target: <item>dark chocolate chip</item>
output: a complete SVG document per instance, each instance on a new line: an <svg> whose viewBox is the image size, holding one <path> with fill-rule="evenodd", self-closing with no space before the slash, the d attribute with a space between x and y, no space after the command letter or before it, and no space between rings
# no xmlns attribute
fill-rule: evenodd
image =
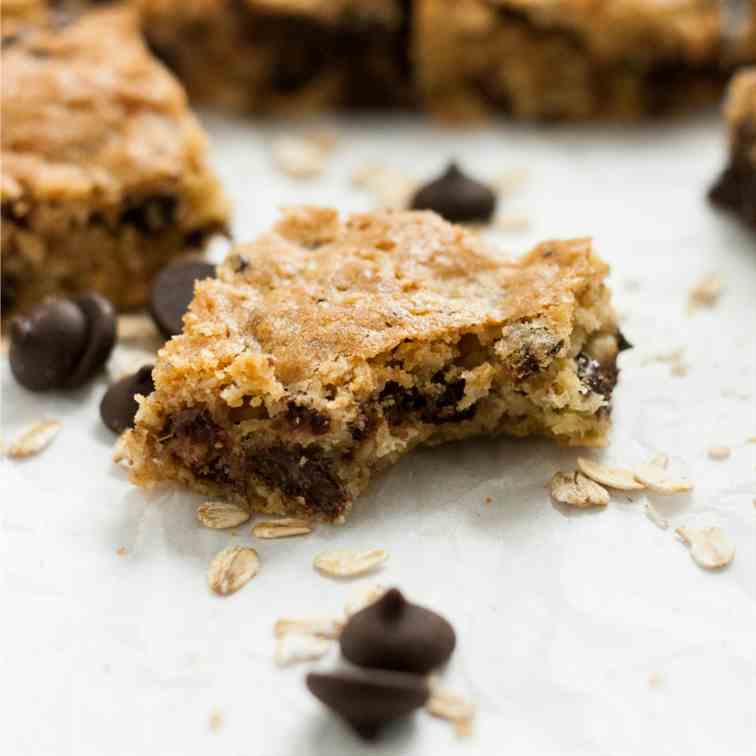
<svg viewBox="0 0 756 756"><path fill-rule="evenodd" d="M311 673L307 675L306 682L308 688L318 699L348 722L360 736L366 739L373 739L384 725L409 714L426 703L429 695L429 690L425 679L419 676L379 670L372 670L362 673Z"/></svg>
<svg viewBox="0 0 756 756"><path fill-rule="evenodd" d="M82 386L94 376L106 363L116 342L116 314L112 303L100 294L93 292L89 292L76 298L75 303L84 314L87 326L86 346L72 374L66 382L66 388L76 388Z"/></svg>
<svg viewBox="0 0 756 756"><path fill-rule="evenodd" d="M182 319L193 297L195 281L215 276L215 268L212 264L198 259L177 260L164 267L156 277L152 285L150 295L150 312L160 331L168 338L182 332Z"/></svg>
<svg viewBox="0 0 756 756"><path fill-rule="evenodd" d="M87 323L85 312L72 301L65 299L52 299L37 305L26 314L13 317L10 326L10 350L9 359L12 372L19 384L33 391L43 391L64 386L74 372L87 345Z"/></svg>
<svg viewBox="0 0 756 756"><path fill-rule="evenodd" d="M496 194L487 186L464 174L453 161L447 168L444 174L419 189L411 201L411 209L434 211L450 222L489 222L493 215L496 205Z"/></svg>
<svg viewBox="0 0 756 756"><path fill-rule="evenodd" d="M603 395L606 399L610 399L614 388L616 386L619 372L616 365L602 365L596 360L581 352L576 358L577 373L582 383L588 387L591 391Z"/></svg>
<svg viewBox="0 0 756 756"><path fill-rule="evenodd" d="M453 652L456 641L454 630L448 621L435 612L407 601L399 590L394 588L387 591L381 599L352 616L344 628L340 640L342 654L351 662L360 666L420 674L425 674L446 662Z"/></svg>
<svg viewBox="0 0 756 756"><path fill-rule="evenodd" d="M131 205L121 214L121 223L132 225L142 234L148 236L160 233L174 224L178 207L178 199L172 195L162 195L158 194L133 200Z"/></svg>
<svg viewBox="0 0 756 756"><path fill-rule="evenodd" d="M303 429L307 430L314 435L321 435L327 432L330 427L330 419L327 415L316 410L290 401L287 406L286 418L288 423L292 430Z"/></svg>
<svg viewBox="0 0 756 756"><path fill-rule="evenodd" d="M621 352L633 348L633 343L629 342L622 332L618 329L615 335L617 341L618 351Z"/></svg>
<svg viewBox="0 0 756 756"><path fill-rule="evenodd" d="M137 393L146 396L152 392L154 388L152 376L153 365L145 365L134 374L125 377L111 384L103 396L100 406L100 414L104 423L108 428L116 433L120 433L133 425L138 406L134 397Z"/></svg>

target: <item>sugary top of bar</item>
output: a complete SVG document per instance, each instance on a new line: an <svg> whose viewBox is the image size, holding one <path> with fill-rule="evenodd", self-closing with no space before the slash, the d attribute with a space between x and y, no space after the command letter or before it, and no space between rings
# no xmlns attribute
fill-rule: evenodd
<svg viewBox="0 0 756 756"><path fill-rule="evenodd" d="M125 193L133 191L158 191L177 182L187 170L195 170L205 150L204 137L192 115L188 111L185 93L169 72L150 55L142 41L135 14L126 9L106 9L89 12L77 20L59 21L53 16L44 27L22 26L2 46L2 173L0 188L3 199L72 200L96 198L98 202L117 202Z"/></svg>
<svg viewBox="0 0 756 756"><path fill-rule="evenodd" d="M485 2L461 3L455 7L455 14L465 14L464 5L478 16L478 24L482 26L484 17L479 14L481 8L492 15L491 24L497 11L518 14L540 28L569 30L573 32L591 55L609 60L620 56L642 61L645 56L654 61L663 52L677 51L682 60L708 62L717 51L720 43L723 22L721 4L718 0L485 0ZM436 3L442 9L445 0L424 0Z"/></svg>
<svg viewBox="0 0 756 756"><path fill-rule="evenodd" d="M475 234L450 224L431 212L382 211L340 219L335 209L301 207L288 210L275 228L248 245L235 248L218 271L218 277L197 284L182 336L175 337L160 351L155 377L160 394L178 403L216 400L219 391L230 405L244 393L280 395L294 386L306 390L307 382L336 386L353 380L372 358L383 355L404 342L456 342L463 334L513 321L530 322L567 343L580 309L590 321L589 309L606 298L602 281L608 266L593 254L589 239L543 243L519 261L502 259L493 254ZM580 323L587 331L599 327L598 321Z"/></svg>

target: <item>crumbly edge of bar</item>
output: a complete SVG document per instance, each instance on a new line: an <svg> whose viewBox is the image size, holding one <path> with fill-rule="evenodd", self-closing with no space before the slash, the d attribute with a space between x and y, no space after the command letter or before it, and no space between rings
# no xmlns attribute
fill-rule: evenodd
<svg viewBox="0 0 756 756"><path fill-rule="evenodd" d="M128 195L117 205L90 204L89 200L34 203L31 198L7 199L2 202L2 265L3 317L31 305L48 295L72 294L89 288L96 289L110 298L119 309L130 309L145 303L151 279L168 260L184 252L201 250L213 235L227 233L226 206L211 183L205 207L201 193L186 204L184 197L167 191Z"/></svg>
<svg viewBox="0 0 756 756"><path fill-rule="evenodd" d="M419 89L427 107L439 117L450 120L482 119L493 110L507 112L515 117L551 120L575 120L597 118L632 118L665 114L711 103L720 95L726 80L717 44L712 44L708 56L650 49L646 39L639 49L647 56L649 49L655 50L650 57L624 55L601 58L591 51L579 33L566 25L540 23L525 12L502 7L498 11L498 20L489 33L466 46L457 39L455 45L460 51L456 58L447 54L453 32L445 22L438 44L434 44L433 31L439 22L429 10L429 20L416 38Z"/></svg>
<svg viewBox="0 0 756 756"><path fill-rule="evenodd" d="M230 407L224 399L188 406L173 406L168 396L153 395L142 403L137 426L126 438L134 483L147 486L164 479L177 480L207 495L218 496L267 512L304 514L334 521L349 511L353 499L366 488L373 473L387 466L418 445L433 445L478 435L547 436L567 445L602 446L610 425L610 398L617 376L616 357L625 342L617 332L604 285L595 285L580 295L569 334L563 339L537 319L464 330L430 342L408 341L362 365L363 380L373 388L363 396L352 382L331 393L274 396L249 393L239 406Z"/></svg>
<svg viewBox="0 0 756 756"><path fill-rule="evenodd" d="M228 9L212 13L167 14L163 11L145 10L143 25L148 43L153 53L178 75L193 101L239 111L293 115L320 110L335 105L362 108L408 106L412 101L407 41L408 21L393 26L376 19L364 28L351 31L336 19L321 20L284 13L264 12L236 3ZM291 47L292 35L297 37L299 45Z"/></svg>

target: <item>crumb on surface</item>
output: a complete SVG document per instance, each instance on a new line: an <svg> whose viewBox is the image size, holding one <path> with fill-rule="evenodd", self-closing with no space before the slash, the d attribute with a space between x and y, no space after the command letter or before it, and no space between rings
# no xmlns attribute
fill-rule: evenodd
<svg viewBox="0 0 756 756"><path fill-rule="evenodd" d="M209 727L211 731L215 733L219 732L223 725L223 717L220 711L215 709L210 713L209 720Z"/></svg>
<svg viewBox="0 0 756 756"><path fill-rule="evenodd" d="M121 545L116 550L116 554L119 556L124 556L128 554L128 550L125 546Z"/></svg>

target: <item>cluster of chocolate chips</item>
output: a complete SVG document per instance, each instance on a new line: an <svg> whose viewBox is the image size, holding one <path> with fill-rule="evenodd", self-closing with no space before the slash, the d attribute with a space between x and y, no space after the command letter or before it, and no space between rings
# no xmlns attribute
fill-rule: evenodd
<svg viewBox="0 0 756 756"><path fill-rule="evenodd" d="M81 387L103 367L114 347L116 338L116 322L114 308L106 298L93 291L71 299L49 299L37 305L26 314L14 317L10 325L10 366L15 379L22 385L32 391L45 391L53 389L71 389Z"/></svg>
<svg viewBox="0 0 756 756"><path fill-rule="evenodd" d="M98 293L89 292L73 298L52 298L38 304L29 311L12 319L10 326L10 367L17 382L31 391L78 388L88 382L104 367L116 343L116 314L111 302ZM168 338L181 332L183 316L193 296L195 280L215 276L214 266L198 258L190 257L169 264L160 271L151 288L149 306L152 317L162 334ZM145 365L134 374L124 377L110 385L100 404L101 419L108 428L119 433L132 426L137 409L136 394L147 395L153 390L152 365Z"/></svg>
<svg viewBox="0 0 756 756"><path fill-rule="evenodd" d="M342 655L349 661L365 669L357 671L326 673L310 673L306 680L309 690L328 707L341 716L365 739L374 738L383 726L394 720L408 715L426 703L429 693L426 675L447 661L453 652L456 641L454 630L447 620L435 612L408 602L399 590L394 588L386 592L381 599L352 616L342 631L340 642Z"/></svg>
<svg viewBox="0 0 756 756"><path fill-rule="evenodd" d="M458 223L487 223L492 219L496 206L497 196L491 188L463 173L455 162L451 162L442 175L419 189L411 199L410 208L416 210L430 210L436 212L449 222Z"/></svg>

